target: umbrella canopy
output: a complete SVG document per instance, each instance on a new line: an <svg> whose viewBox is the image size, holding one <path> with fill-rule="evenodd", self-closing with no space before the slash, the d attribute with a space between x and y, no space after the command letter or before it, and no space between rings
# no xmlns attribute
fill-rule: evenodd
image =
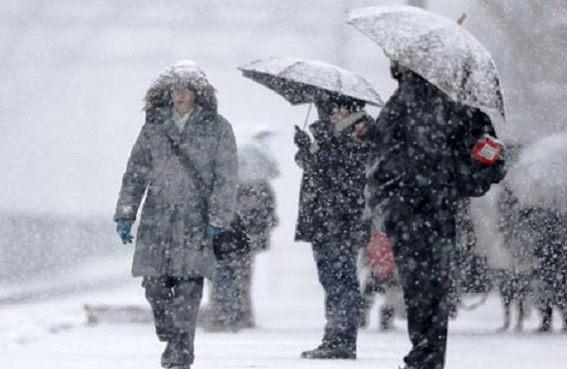
<svg viewBox="0 0 567 369"><path fill-rule="evenodd" d="M548 208L554 208L559 210L567 208L567 165L567 132L544 138L532 144L523 151L515 165L510 168L506 181L522 206L538 206Z"/></svg>
<svg viewBox="0 0 567 369"><path fill-rule="evenodd" d="M476 38L454 21L416 7L406 6L376 6L356 9L350 12L348 22L379 45L388 57L408 67L444 92L454 100L491 112L496 112L504 117L504 104L496 66L489 52L480 44Z"/></svg>
<svg viewBox="0 0 567 369"><path fill-rule="evenodd" d="M239 183L244 184L250 184L259 181L270 181L278 177L280 173L277 161L268 148L256 142L249 142L239 147L239 153L238 151L239 161Z"/></svg>
<svg viewBox="0 0 567 369"><path fill-rule="evenodd" d="M380 96L366 79L354 73L328 63L314 60L308 60L289 57L278 57L255 61L238 69L242 71L243 76L263 85L281 95L293 105L315 102L322 90L354 98L376 106L382 106L383 102Z"/></svg>

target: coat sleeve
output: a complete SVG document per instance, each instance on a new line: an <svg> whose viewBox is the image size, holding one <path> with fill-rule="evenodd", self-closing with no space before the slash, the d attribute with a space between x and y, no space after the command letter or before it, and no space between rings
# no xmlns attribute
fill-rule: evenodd
<svg viewBox="0 0 567 369"><path fill-rule="evenodd" d="M151 154L149 148L149 127L146 123L142 129L132 149L123 178L115 213L114 220L123 219L135 220L142 199L149 182L149 178L152 166Z"/></svg>
<svg viewBox="0 0 567 369"><path fill-rule="evenodd" d="M232 220L236 205L238 170L237 149L234 134L231 126L224 118L220 117L221 121L221 133L216 152L213 181L211 196L209 200L209 224L215 226L223 228L228 228Z"/></svg>

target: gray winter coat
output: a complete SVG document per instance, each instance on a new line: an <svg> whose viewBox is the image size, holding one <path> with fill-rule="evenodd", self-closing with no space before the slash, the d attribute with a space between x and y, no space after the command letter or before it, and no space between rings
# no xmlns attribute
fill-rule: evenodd
<svg viewBox="0 0 567 369"><path fill-rule="evenodd" d="M198 102L183 131L179 131L172 118L172 109L170 105L146 107L146 121L132 150L123 179L114 219L135 219L144 195L145 199L136 238L136 247L132 268L132 276L200 276L211 277L214 271L215 263L211 239L205 235L205 229L209 224L227 229L232 219L236 203L237 183L237 157L235 140L231 125L210 106ZM210 192L210 197L200 191L195 176L186 169L173 150L172 141L180 146L181 152L190 158Z"/></svg>

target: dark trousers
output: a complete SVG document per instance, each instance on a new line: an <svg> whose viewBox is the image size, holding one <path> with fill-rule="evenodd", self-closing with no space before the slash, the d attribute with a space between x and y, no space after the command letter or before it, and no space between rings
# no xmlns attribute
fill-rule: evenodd
<svg viewBox="0 0 567 369"><path fill-rule="evenodd" d="M540 330L545 331L550 331L552 327L552 317L554 306L560 310L564 318L564 330L567 330L567 265L558 252L549 251L544 254L540 261L538 271L536 275L536 304L541 316L541 323Z"/></svg>
<svg viewBox="0 0 567 369"><path fill-rule="evenodd" d="M209 314L207 317L207 324L211 329L230 330L236 331L240 329L253 326L253 321L251 295L252 263L253 254L230 258L226 260L218 261L211 290L211 298Z"/></svg>
<svg viewBox="0 0 567 369"><path fill-rule="evenodd" d="M313 246L313 251L318 273L319 280L325 292L325 306L326 322L322 343L329 346L345 346L350 349L356 350L357 330L361 298L357 273L357 260L358 246L352 242L334 243L336 242L323 243L315 242Z"/></svg>
<svg viewBox="0 0 567 369"><path fill-rule="evenodd" d="M409 338L412 344L411 350L404 358L405 363L413 369L440 369L444 368L449 315L450 267L451 254L455 248L456 211L455 202L439 197L426 198L400 203L392 210L385 224L388 237L392 243L404 296L404 300L407 310Z"/></svg>
<svg viewBox="0 0 567 369"><path fill-rule="evenodd" d="M194 354L194 340L199 306L202 298L203 290L203 277L194 278L162 276L163 277L147 277L143 279L142 285L145 289L146 293L146 298L150 304L154 315L156 332L160 341L169 342L181 339L185 350L189 352L191 364L193 362Z"/></svg>

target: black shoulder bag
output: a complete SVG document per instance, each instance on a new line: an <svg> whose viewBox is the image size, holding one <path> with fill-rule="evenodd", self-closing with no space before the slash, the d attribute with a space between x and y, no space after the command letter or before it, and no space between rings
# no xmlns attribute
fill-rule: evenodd
<svg viewBox="0 0 567 369"><path fill-rule="evenodd" d="M241 218L239 214L235 212L234 217L229 229L221 232L220 234L213 236L213 250L217 260L224 260L240 256L246 255L250 253L250 238L244 226ZM206 195L209 200L211 192L200 175L190 158L181 151L179 146L166 134L166 136L170 142L174 153L178 158L182 164L196 180L195 182L198 188Z"/></svg>

